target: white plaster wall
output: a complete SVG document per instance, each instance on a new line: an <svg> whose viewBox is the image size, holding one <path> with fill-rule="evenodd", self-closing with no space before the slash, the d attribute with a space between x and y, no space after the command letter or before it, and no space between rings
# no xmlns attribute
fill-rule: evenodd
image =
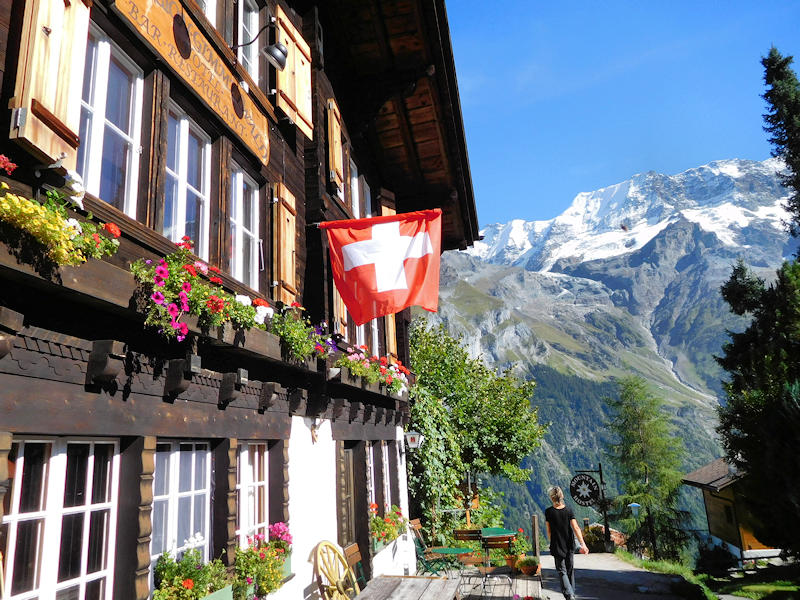
<svg viewBox="0 0 800 600"><path fill-rule="evenodd" d="M295 576L279 590L270 596L270 600L317 600L319 596L313 572L312 554L318 542L326 540L336 544L337 536L336 489L336 455L330 420L317 420L316 442L312 442L312 419L293 416L289 444L289 528L293 537L292 570ZM416 558L413 540L410 534L406 533L377 553L372 564L374 574L414 575L416 571ZM400 450L398 464L400 507L407 518L409 509L406 470L404 432L399 426L396 430L397 446Z"/></svg>
<svg viewBox="0 0 800 600"><path fill-rule="evenodd" d="M312 429L313 419L293 416L289 445L289 528L293 537L292 560L292 570L295 576L271 596L269 600L294 600L319 598L311 561L313 550L320 541L325 540L336 543L337 536L335 443L332 438L331 425L328 420L318 420L316 444L312 440Z"/></svg>

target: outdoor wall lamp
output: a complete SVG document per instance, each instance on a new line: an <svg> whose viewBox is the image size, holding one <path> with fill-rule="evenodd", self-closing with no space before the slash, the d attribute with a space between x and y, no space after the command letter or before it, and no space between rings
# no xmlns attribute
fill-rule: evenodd
<svg viewBox="0 0 800 600"><path fill-rule="evenodd" d="M414 431L409 431L405 433L406 441L408 445L409 449L416 449L420 447L424 440L424 435L418 432Z"/></svg>
<svg viewBox="0 0 800 600"><path fill-rule="evenodd" d="M286 65L288 54L288 50L284 44L277 40L275 43L262 47L260 53L265 56L269 63L282 72ZM267 25L261 28L258 32L250 41L230 47L233 50L251 45L259 38L262 33L270 27L276 27L276 20L274 16L270 16Z"/></svg>

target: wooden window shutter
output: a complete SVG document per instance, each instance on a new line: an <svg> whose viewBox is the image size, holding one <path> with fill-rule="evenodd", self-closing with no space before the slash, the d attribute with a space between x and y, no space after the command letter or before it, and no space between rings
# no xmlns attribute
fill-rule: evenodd
<svg viewBox="0 0 800 600"><path fill-rule="evenodd" d="M328 149L329 181L335 184L339 190L344 190L344 174L341 117L340 112L335 100L329 98L327 102L328 129L327 127L328 141Z"/></svg>
<svg viewBox="0 0 800 600"><path fill-rule="evenodd" d="M340 334L346 338L347 336L347 311L346 306L334 283L333 291L334 315L335 322L334 323L334 331Z"/></svg>
<svg viewBox="0 0 800 600"><path fill-rule="evenodd" d="M394 361L398 360L396 329L396 322L394 314L384 316L384 328L386 344L386 354L390 356ZM393 208L382 204L380 208L381 216L396 215L396 210Z"/></svg>
<svg viewBox="0 0 800 600"><path fill-rule="evenodd" d="M296 215L295 198L283 183L276 185L277 202L274 204L276 229L274 259L274 271L276 275L277 287L274 299L289 304L296 300L297 293L296 282Z"/></svg>
<svg viewBox="0 0 800 600"><path fill-rule="evenodd" d="M277 70L277 105L296 125L309 139L313 139L313 117L311 75L311 53L310 48L300 33L291 22L281 7L277 5L276 12L277 33L279 41L285 45L288 51L286 67L281 71Z"/></svg>
<svg viewBox="0 0 800 600"><path fill-rule="evenodd" d="M18 141L42 160L52 164L64 154L62 165L70 170L76 168L83 77L91 4L91 0L27 0L25 8L14 97L10 105L13 111L9 137Z"/></svg>

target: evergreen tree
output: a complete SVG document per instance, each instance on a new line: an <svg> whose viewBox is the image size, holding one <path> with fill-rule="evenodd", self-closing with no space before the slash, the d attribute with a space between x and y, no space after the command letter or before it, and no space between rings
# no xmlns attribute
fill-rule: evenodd
<svg viewBox="0 0 800 600"><path fill-rule="evenodd" d="M677 509L678 492L681 485L682 449L679 438L672 436L673 428L663 407L663 401L648 390L645 380L638 377L625 377L618 382L618 396L605 399L613 416L606 424L615 439L608 446L608 453L624 492L617 500L619 510L630 503L639 503L643 518L625 524L633 528L632 539L649 549L649 553L656 558L678 558L688 539L682 525L686 515Z"/></svg>
<svg viewBox="0 0 800 600"><path fill-rule="evenodd" d="M769 111L764 116L766 123L765 129L771 136L769 140L773 146L772 155L783 159L790 173L781 176L784 185L792 191L786 205L792 217L788 227L793 236L800 234L800 83L790 66L793 61L791 56L783 57L776 48L772 46L767 57L761 58L764 69L764 80L768 90L762 95L769 105Z"/></svg>

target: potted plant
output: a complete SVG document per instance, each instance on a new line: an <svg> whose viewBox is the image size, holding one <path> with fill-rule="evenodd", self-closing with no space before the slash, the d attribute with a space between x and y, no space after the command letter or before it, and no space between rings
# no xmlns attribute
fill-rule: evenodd
<svg viewBox="0 0 800 600"><path fill-rule="evenodd" d="M291 574L291 553L292 537L286 524L282 522L277 522L269 525L269 540L271 545L275 548L277 553L283 556L283 566L282 571L284 578Z"/></svg>
<svg viewBox="0 0 800 600"><path fill-rule="evenodd" d="M207 563L203 563L199 550L192 549L185 552L180 559L176 561L169 552L163 553L156 563L154 580L156 588L153 594L153 600L200 600L213 595L214 600L232 599L232 589L231 582L225 567L218 558Z"/></svg>
<svg viewBox="0 0 800 600"><path fill-rule="evenodd" d="M272 317L269 330L280 338L282 352L285 360L300 364L304 364L313 357L325 358L335 346L335 342L326 334L324 324L317 326L313 326L304 314L305 309L298 302L292 302L291 305L282 305Z"/></svg>
<svg viewBox="0 0 800 600"><path fill-rule="evenodd" d="M516 566L524 575L529 576L534 574L538 571L539 567L539 561L536 556L526 555L521 557L517 561Z"/></svg>
<svg viewBox="0 0 800 600"><path fill-rule="evenodd" d="M524 529L520 528L505 553L505 557L506 563L510 568L514 569L518 559L524 556L527 551L530 550L530 544L527 537L524 533Z"/></svg>
<svg viewBox="0 0 800 600"><path fill-rule="evenodd" d="M378 515L378 505L373 502L370 506L370 533L373 543L373 548L377 551L386 544L394 540L406 531L408 522L403 515L401 510L396 505L392 505L389 511L383 516Z"/></svg>
<svg viewBox="0 0 800 600"><path fill-rule="evenodd" d="M280 588L284 579L283 570L285 553L266 540L264 534L258 534L252 538L248 537L248 547L236 549L234 568L235 578L233 588L233 595L236 600L250 600L264 596Z"/></svg>

